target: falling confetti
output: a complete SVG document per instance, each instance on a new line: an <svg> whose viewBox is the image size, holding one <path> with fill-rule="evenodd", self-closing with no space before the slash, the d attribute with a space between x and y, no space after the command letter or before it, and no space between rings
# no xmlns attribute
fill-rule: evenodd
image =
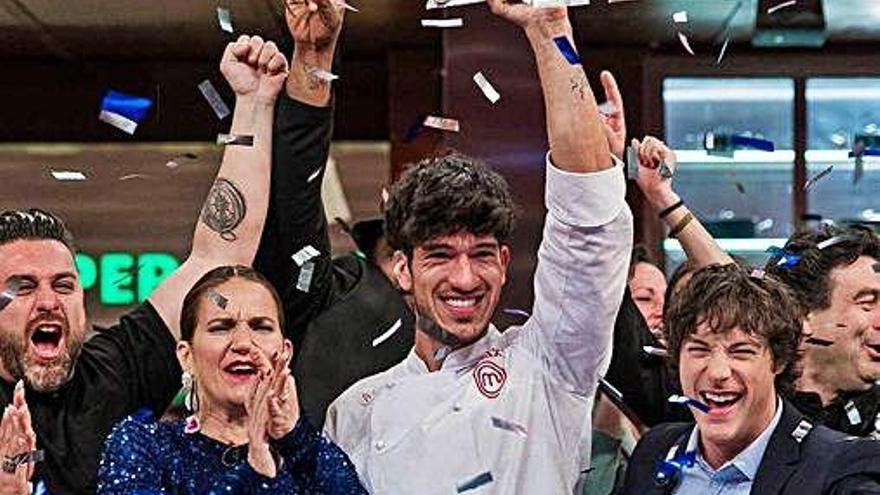
<svg viewBox="0 0 880 495"><path fill-rule="evenodd" d="M771 260L775 260L775 266L785 268L787 269L795 266L801 261L801 255L796 254L775 246L771 246L765 251L771 253L772 253Z"/></svg>
<svg viewBox="0 0 880 495"><path fill-rule="evenodd" d="M101 108L98 119L131 135L136 131L138 124L142 122L146 119L149 109L153 106L153 102L147 98L130 95L109 89L101 101Z"/></svg>
<svg viewBox="0 0 880 495"><path fill-rule="evenodd" d="M459 132L460 129L458 120L433 116L429 116L424 119L423 126L453 132Z"/></svg>
<svg viewBox="0 0 880 495"><path fill-rule="evenodd" d="M672 17L674 22L677 23L688 23L688 15L687 11L681 11L673 13Z"/></svg>
<svg viewBox="0 0 880 495"><path fill-rule="evenodd" d="M607 116L613 115L619 111L612 101L607 101L597 106L600 114Z"/></svg>
<svg viewBox="0 0 880 495"><path fill-rule="evenodd" d="M310 245L306 245L298 251L291 256L291 257L297 266L302 266L307 262L312 259L320 255L320 251Z"/></svg>
<svg viewBox="0 0 880 495"><path fill-rule="evenodd" d="M501 429L515 433L519 435L524 438L528 437L527 432L525 427L517 423L494 416L490 418L491 420L493 427Z"/></svg>
<svg viewBox="0 0 880 495"><path fill-rule="evenodd" d="M231 14L229 10L221 7L217 7L217 14L218 20L221 30L230 33L235 33L232 25Z"/></svg>
<svg viewBox="0 0 880 495"><path fill-rule="evenodd" d="M521 309L513 308L506 308L502 309L503 313L513 316L519 316L525 318L529 318L530 316L529 312Z"/></svg>
<svg viewBox="0 0 880 495"><path fill-rule="evenodd" d="M767 15L771 15L780 10L797 4L797 0L788 0L771 7L767 11Z"/></svg>
<svg viewBox="0 0 880 495"><path fill-rule="evenodd" d="M129 174L119 177L120 182L121 181L125 181L137 179L145 179L149 178L149 175L137 173L132 173L134 174Z"/></svg>
<svg viewBox="0 0 880 495"><path fill-rule="evenodd" d="M560 36L553 39L559 50L567 61L572 65L577 65L582 63L576 51L571 43L566 36Z"/></svg>
<svg viewBox="0 0 880 495"><path fill-rule="evenodd" d="M231 113L229 108L210 81L206 79L198 85L198 88L211 107L218 119L222 120Z"/></svg>
<svg viewBox="0 0 880 495"><path fill-rule="evenodd" d="M207 296L210 301L220 308L224 310L227 308L228 303L228 299L215 291L209 291Z"/></svg>
<svg viewBox="0 0 880 495"><path fill-rule="evenodd" d="M479 88L487 99L494 105L501 97L500 93L496 90L482 72L477 72L473 77L474 82Z"/></svg>
<svg viewBox="0 0 880 495"><path fill-rule="evenodd" d="M730 36L726 37L719 54L716 61L716 66L720 65L726 53L728 46L730 42Z"/></svg>
<svg viewBox="0 0 880 495"><path fill-rule="evenodd" d="M7 288L0 294L0 311L1 311L12 302L17 295L19 290L21 286L21 279L17 277L12 277L9 281Z"/></svg>
<svg viewBox="0 0 880 495"><path fill-rule="evenodd" d="M834 169L834 165L829 165L828 167L821 171L817 174L809 179L806 183L804 187L804 191L809 191L817 183L821 180L829 175Z"/></svg>
<svg viewBox="0 0 880 495"><path fill-rule="evenodd" d="M667 357L669 352L665 349L646 345L641 348L646 354L661 357Z"/></svg>
<svg viewBox="0 0 880 495"><path fill-rule="evenodd" d="M822 250L835 245L845 242L855 240L850 236L841 235L837 235L827 239L817 244L817 249Z"/></svg>
<svg viewBox="0 0 880 495"><path fill-rule="evenodd" d="M60 171L52 170L50 173L55 180L62 181L82 181L86 180L86 175L79 171L66 171L64 170Z"/></svg>
<svg viewBox="0 0 880 495"><path fill-rule="evenodd" d="M247 147L253 146L254 136L250 135L240 135L224 134L220 133L222 134L218 134L216 141L218 145L230 145L249 146Z"/></svg>
<svg viewBox="0 0 880 495"><path fill-rule="evenodd" d="M487 471L473 477L457 484L456 488L458 493L462 493L479 487L487 484L493 481L491 473Z"/></svg>
<svg viewBox="0 0 880 495"><path fill-rule="evenodd" d="M310 288L311 283L315 265L313 262L309 261L302 265L299 276L297 282L296 288L303 292L308 292Z"/></svg>
<svg viewBox="0 0 880 495"><path fill-rule="evenodd" d="M774 225L774 220L771 218L767 218L755 224L755 228L757 232L762 232L771 229Z"/></svg>
<svg viewBox="0 0 880 495"><path fill-rule="evenodd" d="M680 42L686 50L690 55L695 55L694 51L693 50L690 45L689 41L686 35L681 32L677 32L678 36Z"/></svg>
<svg viewBox="0 0 880 495"><path fill-rule="evenodd" d="M307 73L311 76L317 79L326 81L331 82L339 79L339 76L332 73L323 69L315 67L307 67Z"/></svg>
<svg viewBox="0 0 880 495"><path fill-rule="evenodd" d="M376 347L383 343L396 333L402 326L402 321L399 317L395 323L379 336L373 339L372 343L372 347Z"/></svg>
<svg viewBox="0 0 880 495"><path fill-rule="evenodd" d="M464 23L462 18L453 18L451 19L421 19L421 27L451 28L456 28L463 27Z"/></svg>

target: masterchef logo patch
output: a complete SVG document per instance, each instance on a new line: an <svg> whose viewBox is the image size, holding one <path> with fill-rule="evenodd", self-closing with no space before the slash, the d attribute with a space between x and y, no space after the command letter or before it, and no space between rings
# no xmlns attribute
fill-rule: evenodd
<svg viewBox="0 0 880 495"><path fill-rule="evenodd" d="M507 378L507 375L503 367L490 360L481 360L474 369L473 374L478 389L485 397L494 399L499 395Z"/></svg>

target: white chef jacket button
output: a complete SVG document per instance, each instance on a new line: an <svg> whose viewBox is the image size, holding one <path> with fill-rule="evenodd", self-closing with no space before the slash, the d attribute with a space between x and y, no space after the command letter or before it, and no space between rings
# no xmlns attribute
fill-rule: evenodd
<svg viewBox="0 0 880 495"><path fill-rule="evenodd" d="M375 447L377 451L381 451L385 449L386 445L384 441L383 441L380 440L375 443Z"/></svg>

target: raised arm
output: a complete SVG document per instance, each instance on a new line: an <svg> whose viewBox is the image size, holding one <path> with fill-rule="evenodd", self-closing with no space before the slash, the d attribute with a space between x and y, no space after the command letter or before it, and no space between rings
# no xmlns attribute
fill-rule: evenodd
<svg viewBox="0 0 880 495"><path fill-rule="evenodd" d="M682 201L672 188L672 178L661 174L659 170L661 162L674 173L677 162L675 153L661 141L648 135L641 143L633 138L631 145L638 149L639 167L637 184L647 200L658 213L664 213L661 219L670 229L681 245L690 263L698 268L714 264L728 264L734 261L722 250L711 235L683 203L670 211L665 212Z"/></svg>
<svg viewBox="0 0 880 495"><path fill-rule="evenodd" d="M550 151L547 168L545 201L548 211L534 279L535 301L532 315L518 336L523 346L541 359L548 370L575 392L591 396L610 359L612 328L623 293L632 239L632 217L624 201L625 185L621 167L614 166L604 128L583 69L570 48L565 54L557 44L574 46L566 9L539 9L521 4L511 5L499 0L488 0L493 12L522 26L534 52L544 96Z"/></svg>
<svg viewBox="0 0 880 495"><path fill-rule="evenodd" d="M230 133L234 136L253 136L253 145L227 145L218 174L205 202L194 232L191 252L180 268L157 288L149 299L175 337L179 337L179 324L181 305L186 293L200 276L215 266L240 264L249 266L254 259L265 220L269 193L273 111L276 98L287 75L287 61L272 42L265 42L258 36L243 36L227 46L220 64L221 71L236 94L235 108Z"/></svg>
<svg viewBox="0 0 880 495"><path fill-rule="evenodd" d="M342 25L343 10L331 0L310 0L302 3L288 4L286 14L288 27L295 44L290 73L285 83L285 93L280 98L276 109L272 156L272 183L266 229L254 265L257 270L266 274L283 298L286 316L285 332L298 350L308 323L330 303L333 291L329 237L321 195L321 187L331 141L333 112L331 82L320 75L331 74L335 48ZM312 273L310 280L302 267L290 258L308 245L320 253L308 261L311 265L304 269Z"/></svg>

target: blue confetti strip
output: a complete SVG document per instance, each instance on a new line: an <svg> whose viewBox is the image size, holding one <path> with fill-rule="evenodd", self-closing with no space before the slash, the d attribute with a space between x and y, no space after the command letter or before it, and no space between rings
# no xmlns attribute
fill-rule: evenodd
<svg viewBox="0 0 880 495"><path fill-rule="evenodd" d="M795 267L801 261L801 255L793 253L782 248L771 246L765 251L771 253L772 253L771 260L775 260L774 264L778 267L789 268Z"/></svg>
<svg viewBox="0 0 880 495"><path fill-rule="evenodd" d="M153 103L150 99L126 94L112 90L108 90L102 101L101 110L123 116L135 122L141 123L146 119L148 111L152 107Z"/></svg>
<svg viewBox="0 0 880 495"><path fill-rule="evenodd" d="M873 156L875 157L880 156L880 149L866 148L860 151L850 151L847 156L850 158L866 156Z"/></svg>
<svg viewBox="0 0 880 495"><path fill-rule="evenodd" d="M669 402L674 403L686 405L698 410L699 411L704 413L708 413L710 409L709 406L695 399L690 398L685 396L673 394L668 399Z"/></svg>
<svg viewBox="0 0 880 495"><path fill-rule="evenodd" d="M505 308L501 310L505 314L513 316L520 316L525 318L529 318L530 314L526 311L521 309L511 308Z"/></svg>
<svg viewBox="0 0 880 495"><path fill-rule="evenodd" d="M690 451L662 463L655 474L655 482L660 486L667 486L675 483L679 479L683 469L692 467L696 461L696 451Z"/></svg>
<svg viewBox="0 0 880 495"><path fill-rule="evenodd" d="M770 152L775 151L775 147L773 142L765 139L736 135L732 135L731 138L731 143L735 146L750 148Z"/></svg>
<svg viewBox="0 0 880 495"><path fill-rule="evenodd" d="M571 42L564 36L560 36L553 39L555 43L564 57L570 64L575 65L581 64L581 61Z"/></svg>

